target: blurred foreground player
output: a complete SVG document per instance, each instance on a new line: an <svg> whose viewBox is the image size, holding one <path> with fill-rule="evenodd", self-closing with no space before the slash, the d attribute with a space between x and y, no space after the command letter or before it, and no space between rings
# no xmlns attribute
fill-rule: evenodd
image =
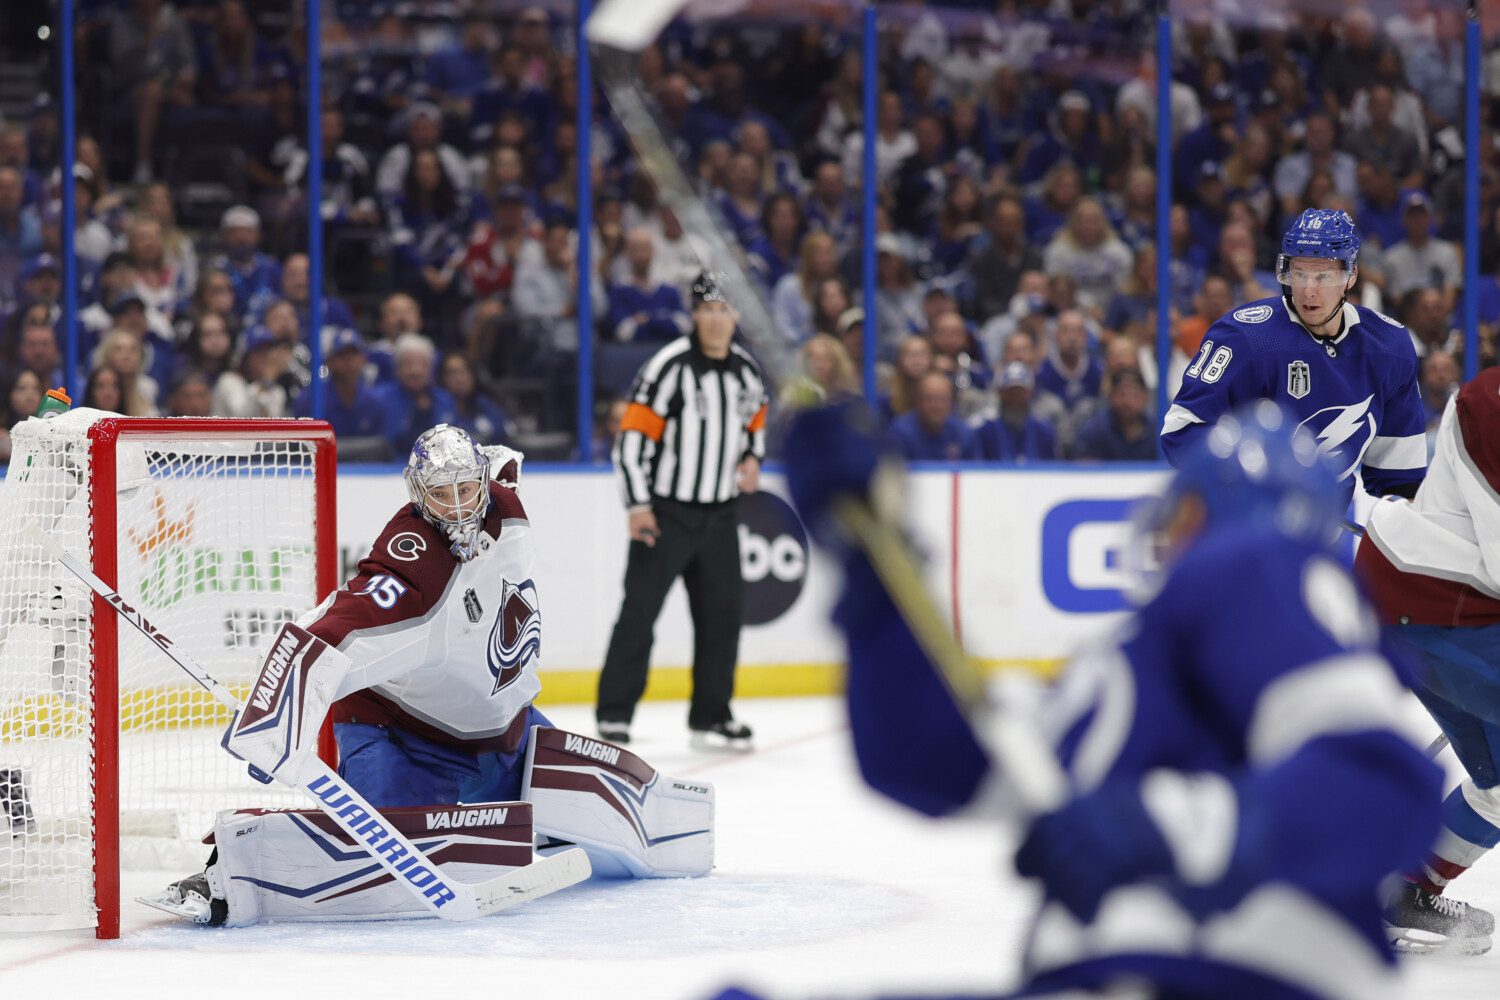
<svg viewBox="0 0 1500 1000"><path fill-rule="evenodd" d="M861 553L844 552L847 583L834 617L849 643L848 698L852 733L862 772L872 787L928 816L991 810L1027 826L1014 863L1021 874L1041 880L1046 895L1026 947L1022 996L1123 997L1186 1000L1370 1000L1400 993L1395 957L1381 930L1378 885L1419 856L1438 825L1439 770L1392 728L1404 694L1396 672L1379 650L1377 624L1348 575L1321 544L1341 513L1343 491L1309 435L1292 432L1289 418L1273 403L1219 420L1199 446L1186 453L1147 533L1165 570L1152 597L1116 631L1073 657L1056 686L1028 714L1037 721L1068 776L1072 796L1060 809L1044 816L1021 816L985 734L971 729ZM819 539L835 538L829 507L840 493L868 494L878 460L873 447L827 410L800 417L785 447L789 480L798 508Z"/></svg>
<svg viewBox="0 0 1500 1000"><path fill-rule="evenodd" d="M1413 688L1448 738L1468 777L1448 795L1443 807L1443 828L1426 862L1409 874L1389 901L1386 916L1393 944L1401 951L1479 954L1491 948L1494 923L1492 914L1444 896L1445 887L1500 842L1500 572L1500 368L1483 371L1449 401L1442 416L1429 473L1412 502L1394 500L1374 506L1356 560L1390 634L1418 649L1425 665Z"/></svg>
<svg viewBox="0 0 1500 1000"><path fill-rule="evenodd" d="M223 742L226 749L272 777L291 773L316 747L317 732L330 707L340 754L339 775L382 813L368 822L391 823L459 881L482 881L531 862L534 839L543 852L575 845L586 849L596 874L641 877L707 874L713 859L713 788L705 782L674 782L619 747L555 729L531 704L538 693L542 622L536 585L534 535L518 495L521 454L499 446L481 448L464 430L441 423L417 438L405 473L410 502L391 519L351 581L271 641L263 669ZM428 915L425 909L321 811L242 810L219 813L212 836L217 848L206 870L141 901L202 923L238 926L265 920L379 919Z"/></svg>

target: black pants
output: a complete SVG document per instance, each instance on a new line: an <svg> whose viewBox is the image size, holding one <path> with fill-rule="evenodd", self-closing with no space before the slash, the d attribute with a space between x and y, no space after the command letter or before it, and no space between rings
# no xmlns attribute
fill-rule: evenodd
<svg viewBox="0 0 1500 1000"><path fill-rule="evenodd" d="M672 583L680 575L684 581L694 625L694 649L689 727L704 728L732 719L729 702L732 695L742 614L742 587L735 501L705 506L658 499L652 503L660 534L653 547L637 540L630 543L622 603L600 677L596 718L605 721L631 721L635 707L646 687L655 623Z"/></svg>

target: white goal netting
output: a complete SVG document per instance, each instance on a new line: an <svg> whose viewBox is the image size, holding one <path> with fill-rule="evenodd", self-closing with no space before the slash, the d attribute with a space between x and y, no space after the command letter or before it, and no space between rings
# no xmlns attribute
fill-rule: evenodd
<svg viewBox="0 0 1500 1000"><path fill-rule="evenodd" d="M78 409L53 419L25 421L13 430L13 456L0 495L0 855L0 930L93 926L96 912L95 855L103 849L96 816L117 806L121 865L127 868L198 870L207 852L200 842L219 809L300 804L291 790L257 783L217 745L228 712L126 622L118 622L118 679L110 695L110 649L88 589L20 533L32 518L105 579L148 620L241 698L258 670L263 642L281 626L317 604L314 445L306 440L271 440L237 431L231 421L118 421L119 440L91 446L90 429L107 414ZM110 780L110 760L117 752L118 780ZM111 706L118 715L118 738L108 720Z"/></svg>

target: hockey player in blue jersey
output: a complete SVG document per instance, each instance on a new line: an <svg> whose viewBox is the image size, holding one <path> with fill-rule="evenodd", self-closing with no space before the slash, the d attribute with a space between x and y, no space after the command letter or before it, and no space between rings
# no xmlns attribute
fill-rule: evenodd
<svg viewBox="0 0 1500 1000"><path fill-rule="evenodd" d="M1346 300L1356 278L1360 241L1351 219L1343 211L1310 209L1302 213L1283 238L1275 270L1283 295L1249 303L1220 318L1207 331L1162 426L1164 456L1174 465L1219 417L1254 399L1274 399L1317 439L1321 450L1333 458L1350 494L1356 470L1371 495L1413 496L1426 467L1425 424L1417 380L1417 361L1409 333L1394 319Z"/></svg>
<svg viewBox="0 0 1500 1000"><path fill-rule="evenodd" d="M1395 957L1382 932L1378 886L1391 873L1417 861L1438 828L1441 772L1395 729L1405 690L1380 648L1376 618L1325 544L1343 509L1344 487L1312 438L1275 404L1264 401L1221 419L1179 455L1179 470L1145 530L1163 567L1152 598L1108 637L1077 654L1039 705L1025 712L1065 772L1069 790L1061 807L1036 817L1019 810L994 733L1009 732L1000 711L992 728L971 726L863 555L842 542L829 512L840 495L876 496L877 448L835 410L800 415L784 447L789 484L798 509L816 537L842 555L847 583L833 617L848 641L847 697L852 735L861 772L874 789L933 817L989 808L1026 828L1015 862L1020 874L1040 880L1046 895L1026 945L1022 997L1131 997L1180 1000L1370 1000L1400 994Z"/></svg>

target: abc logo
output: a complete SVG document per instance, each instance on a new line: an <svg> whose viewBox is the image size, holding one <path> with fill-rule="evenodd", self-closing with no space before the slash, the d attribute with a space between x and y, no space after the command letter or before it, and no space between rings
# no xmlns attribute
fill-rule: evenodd
<svg viewBox="0 0 1500 1000"><path fill-rule="evenodd" d="M757 625L771 622L789 610L802 591L807 570L808 544L805 532L794 511L785 501L766 491L741 496L738 501L738 536L742 578L744 582L743 605L743 625Z"/></svg>

